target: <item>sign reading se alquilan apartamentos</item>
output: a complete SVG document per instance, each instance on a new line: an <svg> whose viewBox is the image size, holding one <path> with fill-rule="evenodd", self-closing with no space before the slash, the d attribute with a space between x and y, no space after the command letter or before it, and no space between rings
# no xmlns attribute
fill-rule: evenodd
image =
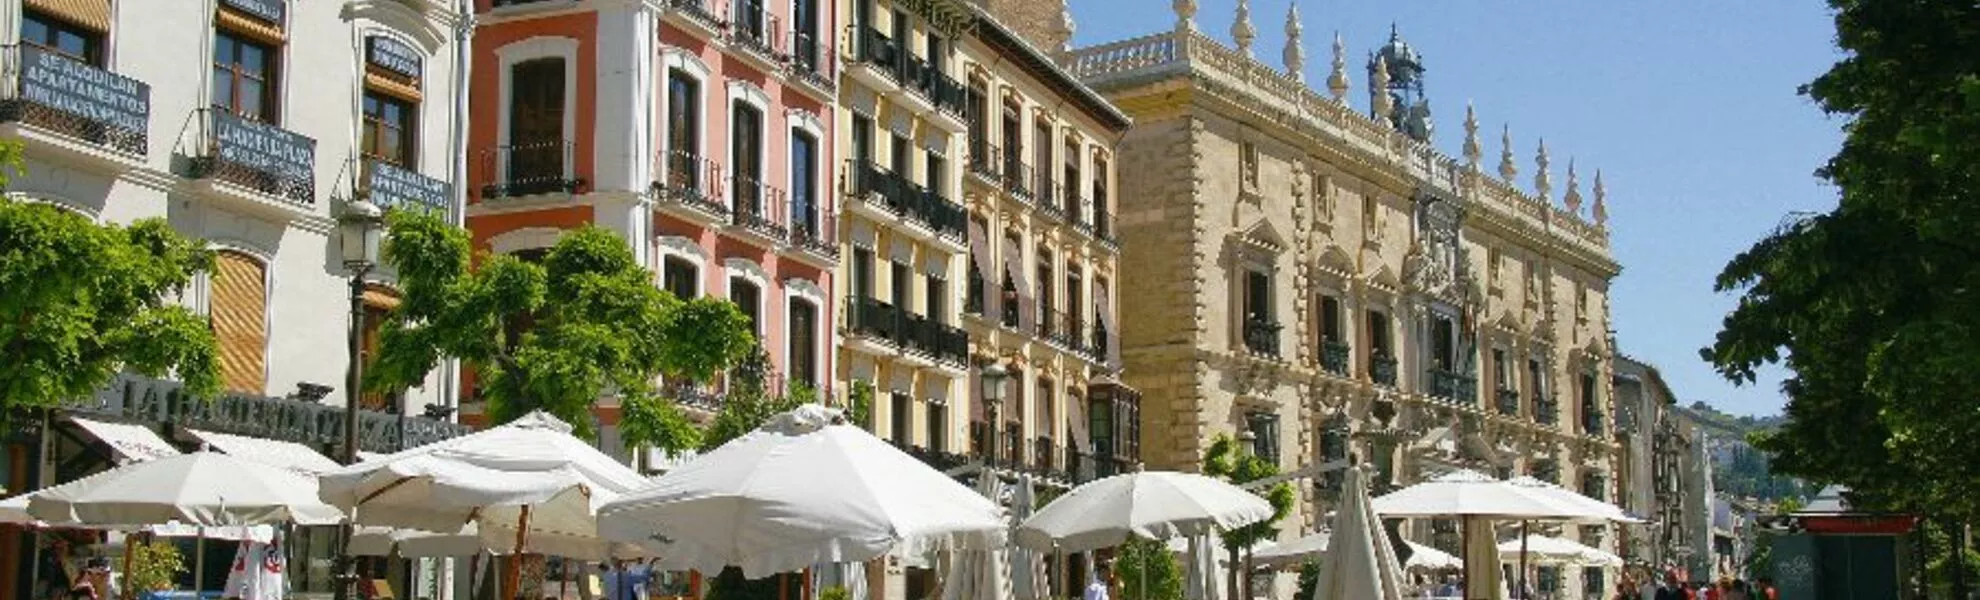
<svg viewBox="0 0 1980 600"><path fill-rule="evenodd" d="M301 182L310 182L313 176L315 140L271 125L244 119L228 112L212 111L219 158L228 163Z"/></svg>
<svg viewBox="0 0 1980 600"><path fill-rule="evenodd" d="M279 26L284 24L287 0L221 0L222 4L237 9L242 12L257 18Z"/></svg>
<svg viewBox="0 0 1980 600"><path fill-rule="evenodd" d="M422 58L415 49L395 39L383 36L375 35L368 38L367 58L370 64L415 79L420 78L422 69Z"/></svg>
<svg viewBox="0 0 1980 600"><path fill-rule="evenodd" d="M371 202L384 208L409 210L428 211L441 216L450 216L452 202L451 187L448 183L381 161L374 160L369 163L369 178L366 183Z"/></svg>
<svg viewBox="0 0 1980 600"><path fill-rule="evenodd" d="M149 86L143 82L93 67L58 54L45 52L23 44L19 49L22 65L19 80L21 99L29 103L55 109L128 132L139 133L147 131L149 108Z"/></svg>

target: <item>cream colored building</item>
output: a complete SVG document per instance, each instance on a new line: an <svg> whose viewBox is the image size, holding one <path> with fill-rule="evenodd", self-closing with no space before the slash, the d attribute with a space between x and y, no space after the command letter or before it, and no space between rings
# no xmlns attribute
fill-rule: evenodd
<svg viewBox="0 0 1980 600"><path fill-rule="evenodd" d="M1289 14L1283 68L1252 57L1250 16L1241 0L1228 45L1197 30L1192 0L1176 0L1176 29L1070 52L1062 63L1135 119L1119 146L1120 192L1121 283L1124 381L1142 392L1142 455L1152 468L1197 469L1208 441L1218 434L1235 434L1288 470L1352 455L1375 467L1378 493L1462 466L1502 477L1526 473L1609 498L1620 455L1610 424L1613 351L1607 295L1619 267L1609 249L1604 189L1597 175L1587 207L1572 165L1558 191L1544 146L1538 146L1530 191L1512 182L1521 170L1508 146L1495 169L1484 164L1477 123L1467 109L1463 158L1443 156L1428 143L1432 121L1422 94L1422 59L1397 35L1371 55L1363 76L1379 91L1364 108L1348 104L1352 82L1345 49L1336 37L1331 75L1315 89L1299 76L1304 65L1297 14ZM1300 482L1301 501L1281 532L1287 539L1314 532L1332 502L1330 477ZM1454 550L1459 534L1452 521L1425 520L1409 525L1408 537ZM1603 580L1577 571L1551 578L1563 593L1578 594ZM1562 534L1615 551L1613 537L1598 527ZM1277 597L1290 593L1291 576L1284 576Z"/></svg>

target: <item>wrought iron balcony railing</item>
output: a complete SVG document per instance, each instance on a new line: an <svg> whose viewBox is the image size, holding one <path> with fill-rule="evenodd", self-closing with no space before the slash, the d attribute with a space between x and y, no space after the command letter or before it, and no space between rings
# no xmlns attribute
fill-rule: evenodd
<svg viewBox="0 0 1980 600"><path fill-rule="evenodd" d="M837 237L838 227L835 214L828 209L807 208L805 212L810 212L815 214L798 214L792 225L790 239L791 244L801 250L835 260L841 255Z"/></svg>
<svg viewBox="0 0 1980 600"><path fill-rule="evenodd" d="M788 201L782 189L747 177L737 177L732 180L733 222L743 228L778 241L786 240L789 234Z"/></svg>
<svg viewBox="0 0 1980 600"><path fill-rule="evenodd" d="M731 213L722 196L724 180L721 165L710 158L684 151L675 150L663 153L666 169L664 180L656 183L659 199L727 219Z"/></svg>
<svg viewBox="0 0 1980 600"><path fill-rule="evenodd" d="M1519 415L1520 410L1520 397L1516 390L1500 388L1496 390L1496 407L1500 415L1513 416Z"/></svg>
<svg viewBox="0 0 1980 600"><path fill-rule="evenodd" d="M1000 182L1002 178L1002 163L1000 148L983 140L972 138L969 143L968 162L969 173L992 182Z"/></svg>
<svg viewBox="0 0 1980 600"><path fill-rule="evenodd" d="M837 81L837 58L829 39L804 32L792 31L789 56L787 64L791 74L804 83L828 92L835 90Z"/></svg>
<svg viewBox="0 0 1980 600"><path fill-rule="evenodd" d="M1280 357L1279 340L1279 334L1283 326L1275 321L1252 318L1244 320L1243 327L1243 341L1246 348L1254 354L1272 357Z"/></svg>
<svg viewBox="0 0 1980 600"><path fill-rule="evenodd" d="M1599 437L1606 434L1606 425L1604 421L1604 416L1601 412L1590 410L1584 407L1584 412L1582 420L1582 431L1584 435Z"/></svg>
<svg viewBox="0 0 1980 600"><path fill-rule="evenodd" d="M863 198L877 198L889 212L932 229L941 237L961 241L967 234L967 214L960 205L937 192L915 183L904 176L881 167L869 160L851 159L848 171L852 178L850 190L853 195Z"/></svg>
<svg viewBox="0 0 1980 600"><path fill-rule="evenodd" d="M1476 405L1476 376L1437 368L1428 369L1429 391L1432 396L1446 399L1461 405Z"/></svg>
<svg viewBox="0 0 1980 600"><path fill-rule="evenodd" d="M1369 374L1372 381L1379 385L1394 387L1397 383L1397 359L1379 351L1371 356L1369 367Z"/></svg>
<svg viewBox="0 0 1980 600"><path fill-rule="evenodd" d="M315 200L315 139L276 126L248 119L221 108L207 108L197 111L194 139L198 141L188 164L188 176L197 179L211 178L242 186L298 205L313 205Z"/></svg>
<svg viewBox="0 0 1980 600"><path fill-rule="evenodd" d="M1103 242L1111 245L1119 243L1114 227L1113 216L1104 206L1104 199L1096 202L1094 225L1096 236Z"/></svg>
<svg viewBox="0 0 1980 600"><path fill-rule="evenodd" d="M1558 402L1550 398L1542 398L1534 401L1534 417L1536 422L1550 425L1558 423L1559 417Z"/></svg>
<svg viewBox="0 0 1980 600"><path fill-rule="evenodd" d="M718 30L723 28L728 24L719 16L723 12L719 0L668 0L668 5L678 12L711 29Z"/></svg>
<svg viewBox="0 0 1980 600"><path fill-rule="evenodd" d="M67 56L28 45L0 45L0 122L23 123L64 136L103 146L121 154L143 157L148 151L149 86L144 82L84 63Z"/></svg>
<svg viewBox="0 0 1980 600"><path fill-rule="evenodd" d="M729 34L733 44L744 51L772 61L782 62L789 53L782 46L785 39L781 29L781 20L759 1L744 0L733 5L733 14L729 29Z"/></svg>
<svg viewBox="0 0 1980 600"><path fill-rule="evenodd" d="M1351 349L1346 343L1331 339L1323 339L1320 345L1321 366L1326 372L1342 376L1347 375L1349 358Z"/></svg>

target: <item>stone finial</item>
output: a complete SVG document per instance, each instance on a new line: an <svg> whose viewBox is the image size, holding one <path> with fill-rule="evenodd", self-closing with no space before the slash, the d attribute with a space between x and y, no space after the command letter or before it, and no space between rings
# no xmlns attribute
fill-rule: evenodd
<svg viewBox="0 0 1980 600"><path fill-rule="evenodd" d="M1057 33L1061 39L1059 51L1063 53L1070 53L1073 48L1072 38L1076 28L1074 17L1070 9L1070 2L1063 2Z"/></svg>
<svg viewBox="0 0 1980 600"><path fill-rule="evenodd" d="M1327 81L1328 88L1333 98L1337 101L1344 101L1350 86L1346 65L1344 40L1338 31L1336 30L1332 47L1333 55L1330 75Z"/></svg>
<svg viewBox="0 0 1980 600"><path fill-rule="evenodd" d="M1236 13L1234 21L1231 27L1230 34L1239 52L1250 57L1252 44L1255 37L1256 31L1251 22L1248 0L1238 0L1236 7Z"/></svg>
<svg viewBox="0 0 1980 600"><path fill-rule="evenodd" d="M1606 188L1602 172L1599 168L1595 173L1593 187L1593 204L1591 210L1592 219L1599 226L1605 226L1608 219L1608 214L1606 202Z"/></svg>
<svg viewBox="0 0 1980 600"><path fill-rule="evenodd" d="M1514 183L1518 174L1518 169L1516 165L1516 160L1508 124L1503 126L1501 139L1502 151L1498 167L1498 171L1502 179L1509 183Z"/></svg>
<svg viewBox="0 0 1980 600"><path fill-rule="evenodd" d="M1473 105L1468 100L1466 108L1466 117L1464 123L1465 137L1463 145L1463 154L1468 167L1474 171L1478 169L1482 154L1481 144L1478 135L1479 128Z"/></svg>
<svg viewBox="0 0 1980 600"><path fill-rule="evenodd" d="M1371 106L1374 116L1382 123L1386 125L1394 125L1391 117L1394 107L1393 99L1390 94L1389 89L1390 78L1386 57L1378 55L1375 70L1371 84Z"/></svg>
<svg viewBox="0 0 1980 600"><path fill-rule="evenodd" d="M1282 54L1284 65L1290 77L1296 81L1305 82L1303 73L1305 57L1302 42L1303 29L1300 22L1296 3L1289 5L1286 17L1285 26L1286 41Z"/></svg>
<svg viewBox="0 0 1980 600"><path fill-rule="evenodd" d="M1536 156L1537 170L1534 182L1536 194L1543 199L1551 199L1552 183L1550 172L1550 159L1543 137L1538 142L1538 148Z"/></svg>
<svg viewBox="0 0 1980 600"><path fill-rule="evenodd" d="M1195 0L1172 0L1172 10L1177 16L1175 28L1179 31L1195 31L1194 17L1197 11L1197 4Z"/></svg>
<svg viewBox="0 0 1980 600"><path fill-rule="evenodd" d="M1583 202L1579 187L1578 177L1574 160L1571 156L1567 171L1567 189L1563 197L1564 204L1570 213L1578 215Z"/></svg>

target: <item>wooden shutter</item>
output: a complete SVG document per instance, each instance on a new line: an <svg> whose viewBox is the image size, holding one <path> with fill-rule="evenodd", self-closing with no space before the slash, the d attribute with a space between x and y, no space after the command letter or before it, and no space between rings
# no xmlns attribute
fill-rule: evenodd
<svg viewBox="0 0 1980 600"><path fill-rule="evenodd" d="M267 338L265 266L260 260L238 252L225 251L218 253L211 286L210 321L219 346L222 387L229 391L252 394L263 394L266 387L265 351Z"/></svg>

